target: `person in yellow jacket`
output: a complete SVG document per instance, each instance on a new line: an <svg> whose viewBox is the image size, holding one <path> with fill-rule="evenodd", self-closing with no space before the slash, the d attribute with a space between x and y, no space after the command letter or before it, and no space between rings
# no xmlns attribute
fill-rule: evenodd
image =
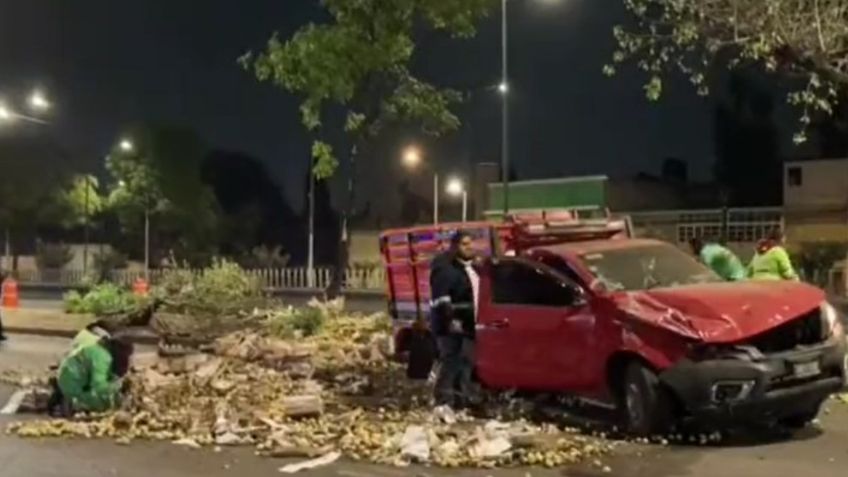
<svg viewBox="0 0 848 477"><path fill-rule="evenodd" d="M749 277L752 280L763 280L767 281L790 280L798 281L799 277L792 264L788 253L783 245L784 241L784 235L778 230L772 232L764 239L758 242L755 255L752 259L748 267Z"/></svg>

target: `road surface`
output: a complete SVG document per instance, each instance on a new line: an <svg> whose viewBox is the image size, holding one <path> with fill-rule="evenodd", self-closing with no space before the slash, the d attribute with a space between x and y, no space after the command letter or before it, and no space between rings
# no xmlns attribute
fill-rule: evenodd
<svg viewBox="0 0 848 477"><path fill-rule="evenodd" d="M740 436L725 444L710 447L684 446L646 446L624 445L618 455L603 460L611 470L608 474L594 467L550 470L520 469L489 471L444 471L427 468L400 469L343 462L304 474L319 477L491 476L496 477L600 477L606 475L617 477L793 477L801 475L820 477L844 477L848 471L848 404L834 401L828 404L829 413L822 415L820 428L807 430L788 440L776 440L761 436ZM248 449L234 450L226 449L219 453L208 450L191 450L165 443L121 446L108 441L58 440L33 441L0 434L0 467L2 475L41 477L145 477L152 475L163 477L222 477L226 476L253 477L276 475L282 461L256 458ZM8 344L0 345L0 370L13 369L37 370L55 362L66 348L68 340L14 335ZM5 401L13 390L0 385L0 400ZM10 420L0 417L0 427Z"/></svg>

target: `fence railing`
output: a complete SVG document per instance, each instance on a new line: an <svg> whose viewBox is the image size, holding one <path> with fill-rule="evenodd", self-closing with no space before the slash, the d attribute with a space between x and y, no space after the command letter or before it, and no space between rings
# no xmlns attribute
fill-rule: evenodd
<svg viewBox="0 0 848 477"><path fill-rule="evenodd" d="M333 278L333 271L329 268L315 268L310 275L308 269L291 267L274 269L251 269L245 271L259 281L263 288L271 290L296 289L325 289L330 286ZM36 284L66 286L68 287L83 286L91 282L82 270L19 270L11 274L22 284ZM386 281L384 269L380 268L350 268L344 272L343 288L350 290L384 290ZM109 279L114 283L130 287L137 279L145 277L142 270L118 270L110 273ZM169 274L178 272L172 269L156 269L149 272L150 285L155 285ZM188 269L191 274L199 275L203 273L203 269ZM184 273L186 269L181 269L179 272Z"/></svg>

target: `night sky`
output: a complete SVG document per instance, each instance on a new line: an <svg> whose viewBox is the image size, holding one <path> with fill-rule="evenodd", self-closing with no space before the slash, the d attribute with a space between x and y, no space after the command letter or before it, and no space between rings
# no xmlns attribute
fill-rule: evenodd
<svg viewBox="0 0 848 477"><path fill-rule="evenodd" d="M299 204L310 142L300 125L296 99L255 79L236 64L236 58L249 49L260 48L275 29L285 38L304 22L321 17L315 0L72 0L0 0L0 95L18 94L35 84L44 86L58 106L53 124L43 132L95 162L104 156L125 125L141 120L158 120L191 125L213 146L247 152L262 159L285 188L290 200ZM712 100L699 99L683 81L670 85L664 102L650 105L644 98L640 77L631 71L610 80L600 73L614 46L610 28L625 17L620 0L516 0L511 5L511 68L513 72L512 156L521 178L591 173L620 176L644 170L656 173L663 158L673 156L688 160L695 176L706 177L712 160ZM486 88L499 82L499 19L495 16L486 21L476 39L459 44L429 34L422 38L415 70L426 79L475 91L473 101L463 107L464 130L432 149L442 169L480 161L498 161L500 140L498 95ZM385 151L417 138L400 136L387 139ZM378 166L397 161L387 153L369 159L368 164Z"/></svg>

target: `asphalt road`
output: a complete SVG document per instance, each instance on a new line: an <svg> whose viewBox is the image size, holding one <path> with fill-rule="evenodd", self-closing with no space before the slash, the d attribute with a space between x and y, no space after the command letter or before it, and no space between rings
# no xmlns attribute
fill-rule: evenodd
<svg viewBox="0 0 848 477"><path fill-rule="evenodd" d="M747 434L739 435L720 445L706 447L690 446L649 446L623 445L618 454L603 461L612 470L608 474L594 467L550 470L520 469L489 471L444 471L427 468L399 469L342 462L306 473L319 477L488 476L496 477L527 476L599 477L605 475L620 477L793 477L800 475L823 477L844 477L848 471L848 404L834 401L829 403L818 427L805 430L789 439ZM219 453L208 450L191 450L168 444L137 444L122 446L106 441L60 440L25 440L2 434L0 440L0 474L39 477L107 477L118 476L139 477L153 475L164 477L222 477L226 476L253 477L274 475L285 462L254 457L250 451L226 449ZM8 344L0 345L0 369L38 370L56 361L66 348L68 340L14 335ZM7 386L0 386L0 400L4 403L13 390ZM0 427L9 422L10 418L0 418Z"/></svg>

